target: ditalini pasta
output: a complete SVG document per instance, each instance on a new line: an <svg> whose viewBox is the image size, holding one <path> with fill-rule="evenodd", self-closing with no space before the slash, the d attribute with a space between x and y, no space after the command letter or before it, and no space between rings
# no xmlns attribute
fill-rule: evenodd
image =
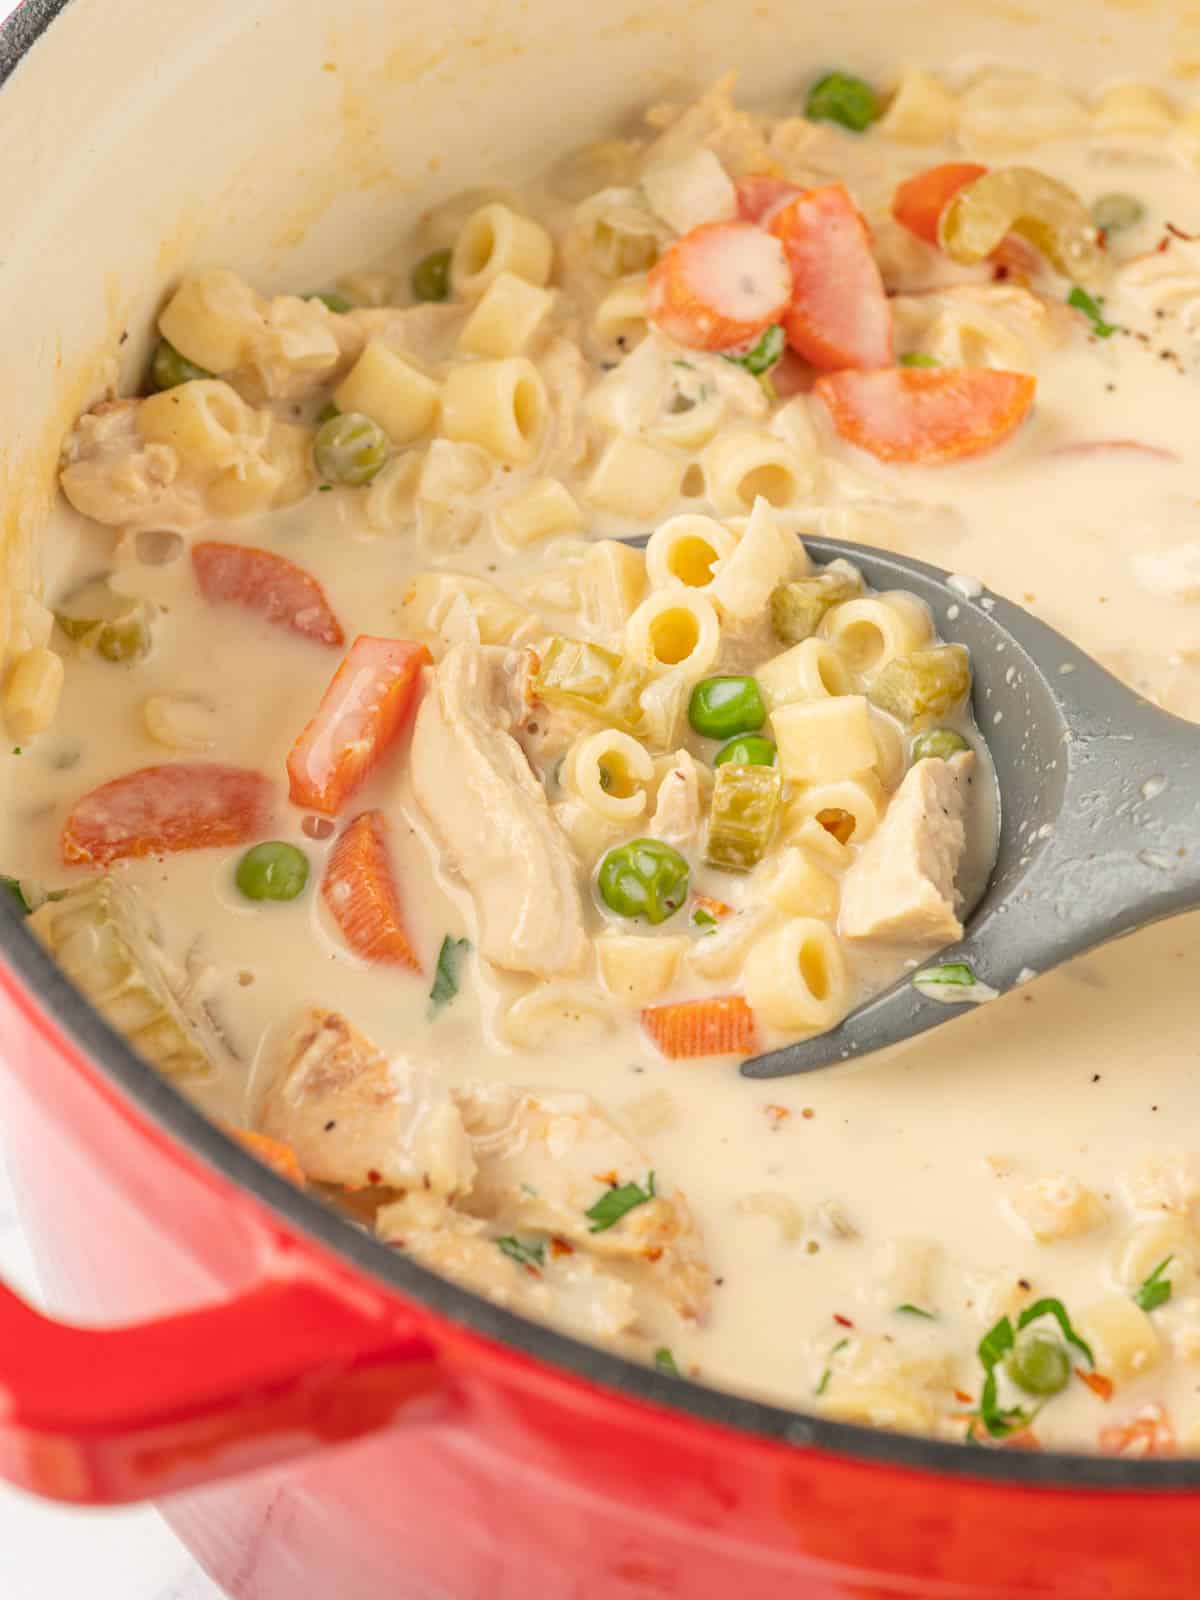
<svg viewBox="0 0 1200 1600"><path fill-rule="evenodd" d="M204 263L166 287L145 382L97 400L65 439L45 595L9 597L1 847L8 899L132 1045L224 1125L268 1136L355 1223L495 1300L676 1372L841 1418L987 1444L1200 1449L1200 1166L1193 1016L1180 1004L1197 936L1181 923L1140 934L858 1070L757 1085L738 1062L828 1029L890 984L939 981L982 999L951 951L988 874L998 819L987 741L1001 723L985 697L972 713L972 667L955 622L995 590L1042 613L1144 694L1200 719L1199 586L1191 389L1200 360L1200 222L1192 193L1200 116L1180 85L1109 81L1090 94L995 60L938 77L912 64L880 84L824 65L777 115L737 107L727 82L506 188L473 188L395 220L395 250L290 293ZM820 536L901 550L956 572L956 602L936 619L909 593L872 591L855 560L824 560ZM1157 779L1130 748L1131 803L1151 805Z"/></svg>

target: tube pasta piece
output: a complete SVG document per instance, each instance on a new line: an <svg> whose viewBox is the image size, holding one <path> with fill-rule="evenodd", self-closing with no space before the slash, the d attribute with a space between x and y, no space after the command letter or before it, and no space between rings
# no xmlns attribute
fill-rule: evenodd
<svg viewBox="0 0 1200 1600"><path fill-rule="evenodd" d="M494 358L505 358L524 354L546 322L554 306L555 296L553 292L537 286L510 272L502 272L490 283L458 335L458 350L464 354Z"/></svg>
<svg viewBox="0 0 1200 1600"><path fill-rule="evenodd" d="M876 748L876 769L885 790L891 792L897 788L906 773L908 764L904 736L894 720L872 706L870 710L870 725Z"/></svg>
<svg viewBox="0 0 1200 1600"><path fill-rule="evenodd" d="M736 425L724 429L705 450L701 463L709 497L719 516L732 516L750 513L760 496L776 509L789 509L810 499L816 483L816 464L769 434L752 426Z"/></svg>
<svg viewBox="0 0 1200 1600"><path fill-rule="evenodd" d="M939 243L952 260L973 266L991 256L1009 233L1016 233L1030 242L1064 275L1093 292L1103 291L1112 272L1111 262L1100 243L1097 229L1079 197L1066 185L1033 168L1018 166L994 169L960 189L943 210L939 223Z"/></svg>
<svg viewBox="0 0 1200 1600"><path fill-rule="evenodd" d="M775 657L757 670L756 679L770 710L805 701L816 701L849 694L852 686L845 662L832 645L825 640L810 638Z"/></svg>
<svg viewBox="0 0 1200 1600"><path fill-rule="evenodd" d="M656 442L690 454L702 450L714 437L723 423L726 413L726 400L715 385L702 384L698 397L692 404L679 404L686 396L667 401L667 408L647 430L649 437Z"/></svg>
<svg viewBox="0 0 1200 1600"><path fill-rule="evenodd" d="M409 444L431 429L437 418L440 401L439 386L381 340L371 340L350 372L334 391L334 401L340 411L360 413L370 417L381 426L395 444Z"/></svg>
<svg viewBox="0 0 1200 1600"><path fill-rule="evenodd" d="M44 646L25 651L16 659L4 688L3 703L5 722L11 737L20 740L31 739L51 726L56 716L64 679L65 670L63 661L55 652Z"/></svg>
<svg viewBox="0 0 1200 1600"><path fill-rule="evenodd" d="M159 332L190 362L212 373L227 373L241 367L249 355L249 332L261 318L266 302L242 278L227 269L217 269L187 276L162 310L158 320Z"/></svg>
<svg viewBox="0 0 1200 1600"><path fill-rule="evenodd" d="M556 981L541 984L516 1000L502 1015L499 1026L505 1041L516 1049L536 1049L564 1032L582 1027L601 1033L611 1031L615 1024L611 1000L598 988L585 982Z"/></svg>
<svg viewBox="0 0 1200 1600"><path fill-rule="evenodd" d="M627 623L625 631L625 647L631 661L654 672L672 668L694 681L704 675L715 664L720 644L720 625L713 604L704 594L682 588L673 588L653 592L640 604Z"/></svg>
<svg viewBox="0 0 1200 1600"><path fill-rule="evenodd" d="M603 277L614 278L645 271L653 266L669 236L669 230L651 210L641 189L625 186L610 186L593 193L578 206L576 213L577 235L588 266Z"/></svg>
<svg viewBox="0 0 1200 1600"><path fill-rule="evenodd" d="M799 845L785 847L766 859L755 877L754 889L786 916L832 921L836 918L839 899L839 889L836 880Z"/></svg>
<svg viewBox="0 0 1200 1600"><path fill-rule="evenodd" d="M806 785L793 796L786 807L782 831L785 843L799 838L808 822L814 821L842 845L862 845L876 832L886 807L886 797L879 779L872 770L839 781Z"/></svg>
<svg viewBox="0 0 1200 1600"><path fill-rule="evenodd" d="M869 678L880 672L889 662L922 650L933 638L933 623L927 607L916 597L903 592L890 593L851 600L829 609L820 625L820 632L845 660L850 671L860 677Z"/></svg>
<svg viewBox="0 0 1200 1600"><path fill-rule="evenodd" d="M841 946L827 923L810 917L798 917L766 936L749 951L744 971L744 985L748 1001L756 1016L769 1026L807 1033L823 1031L833 1027L845 1014L849 1004L849 982Z"/></svg>
<svg viewBox="0 0 1200 1600"><path fill-rule="evenodd" d="M744 766L727 763L716 769L712 794L705 858L708 865L730 872L746 872L758 864L771 844L778 814L782 787L781 771L776 767Z"/></svg>
<svg viewBox="0 0 1200 1600"><path fill-rule="evenodd" d="M807 565L807 553L795 534L781 527L767 500L759 495L743 534L717 569L711 585L711 595L724 617L738 623L748 623L760 618L774 590Z"/></svg>
<svg viewBox="0 0 1200 1600"><path fill-rule="evenodd" d="M566 789L600 815L613 822L633 822L646 811L649 787L655 776L653 760L643 746L629 735L613 728L588 736L573 745L565 760L563 776Z"/></svg>
<svg viewBox="0 0 1200 1600"><path fill-rule="evenodd" d="M608 443L592 471L583 492L586 500L596 508L612 512L633 521L650 520L679 494L684 468L681 458L648 442L625 435L616 435Z"/></svg>
<svg viewBox="0 0 1200 1600"><path fill-rule="evenodd" d="M215 470L234 465L244 450L243 441L264 436L269 424L267 417L253 410L229 384L216 379L192 381L142 400L136 412L138 430L145 440L171 446L183 460Z"/></svg>
<svg viewBox="0 0 1200 1600"><path fill-rule="evenodd" d="M941 81L929 73L918 69L908 69L904 73L886 111L876 126L876 133L899 142L914 144L930 144L942 142L953 132L957 119L958 104L956 98Z"/></svg>
<svg viewBox="0 0 1200 1600"><path fill-rule="evenodd" d="M658 999L673 983L681 960L691 942L685 937L649 937L606 932L595 944L600 972L606 989L614 998L631 1005L643 1007Z"/></svg>
<svg viewBox="0 0 1200 1600"><path fill-rule="evenodd" d="M557 535L579 531L584 525L583 514L569 490L557 479L546 477L537 480L525 491L503 505L497 513L497 520L504 535L516 546L525 546Z"/></svg>
<svg viewBox="0 0 1200 1600"><path fill-rule="evenodd" d="M647 582L646 560L644 552L620 541L602 540L590 546L584 556L580 569L580 601L583 618L588 627L610 644L623 642L625 625L645 594Z"/></svg>
<svg viewBox="0 0 1200 1600"><path fill-rule="evenodd" d="M1081 1335L1091 1347L1095 1357L1097 1370L1118 1383L1130 1382L1145 1373L1160 1360L1164 1348L1151 1319L1129 1296L1122 1294L1105 1298L1087 1307L1076 1316L1075 1321Z"/></svg>
<svg viewBox="0 0 1200 1600"><path fill-rule="evenodd" d="M1100 133L1165 135L1173 129L1176 121L1175 109L1171 99L1160 90L1148 84L1126 83L1108 88L1099 96L1092 109L1092 125Z"/></svg>
<svg viewBox="0 0 1200 1600"><path fill-rule="evenodd" d="M848 867L853 859L853 854L847 845L841 841L813 815L796 824L792 817L785 816L785 833L789 842L804 849L808 856L825 871L840 873Z"/></svg>
<svg viewBox="0 0 1200 1600"><path fill-rule="evenodd" d="M156 695L146 699L142 706L142 722L146 733L151 739L169 749L200 753L213 749L220 729L216 711L213 706L199 697L178 695Z"/></svg>
<svg viewBox="0 0 1200 1600"><path fill-rule="evenodd" d="M740 995L699 999L647 1008L642 1011L642 1024L661 1052L670 1059L690 1059L730 1054L745 1056L752 1054L757 1047L757 1031L752 1009Z"/></svg>
<svg viewBox="0 0 1200 1600"><path fill-rule="evenodd" d="M447 439L478 445L501 461L514 466L527 463L537 454L545 435L551 406L538 368L522 356L453 366L444 383L442 403L442 429Z"/></svg>
<svg viewBox="0 0 1200 1600"><path fill-rule="evenodd" d="M602 349L615 347L622 351L630 351L642 342L650 330L647 279L645 274L634 274L619 280L595 309L591 330L593 339Z"/></svg>
<svg viewBox="0 0 1200 1600"><path fill-rule="evenodd" d="M959 96L958 123L960 138L967 147L1011 148L1017 146L1037 147L1048 141L1085 133L1088 115L1080 101L1065 88L1039 73L997 68L983 73Z"/></svg>
<svg viewBox="0 0 1200 1600"><path fill-rule="evenodd" d="M642 725L641 735L649 747L656 752L667 751L677 747L683 731L686 708L692 682L690 675L683 667L657 674L643 689L640 698Z"/></svg>
<svg viewBox="0 0 1200 1600"><path fill-rule="evenodd" d="M778 748L778 761L783 774L790 782L831 783L875 768L876 747L871 728L867 699L858 695L842 695L781 706L772 713L772 725Z"/></svg>
<svg viewBox="0 0 1200 1600"><path fill-rule="evenodd" d="M698 590L711 590L719 567L734 549L737 542L732 533L714 519L696 514L681 514L662 523L651 536L645 548L645 568L651 588L656 590L682 587Z"/></svg>
<svg viewBox="0 0 1200 1600"><path fill-rule="evenodd" d="M473 213L464 223L453 246L450 273L454 293L458 298L471 299L479 297L503 274L510 274L540 288L548 282L553 264L553 242L545 227L494 201Z"/></svg>

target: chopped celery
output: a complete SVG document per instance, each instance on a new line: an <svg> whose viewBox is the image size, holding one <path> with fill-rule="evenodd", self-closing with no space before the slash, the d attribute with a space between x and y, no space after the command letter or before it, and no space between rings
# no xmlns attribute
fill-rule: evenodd
<svg viewBox="0 0 1200 1600"><path fill-rule="evenodd" d="M647 675L621 655L594 644L554 635L541 654L541 662L534 680L534 692L548 703L584 713L611 727L635 735L641 730L644 714L640 697L648 682Z"/></svg>
<svg viewBox="0 0 1200 1600"><path fill-rule="evenodd" d="M166 1075L192 1075L210 1071L212 1062L203 1040L204 1024L186 1013L177 997L169 962L155 935L150 917L136 890L108 875L87 881L60 898L49 899L29 917L28 925L98 1012L144 1057Z"/></svg>
<svg viewBox="0 0 1200 1600"><path fill-rule="evenodd" d="M75 593L54 612L60 630L86 653L94 653L111 663L128 664L141 660L148 654L151 646L151 608L145 601L117 594L106 580L96 580Z"/></svg>
<svg viewBox="0 0 1200 1600"><path fill-rule="evenodd" d="M970 657L962 645L943 645L897 657L886 663L867 688L868 700L910 728L921 728L943 719L961 705L971 689Z"/></svg>
<svg viewBox="0 0 1200 1600"><path fill-rule="evenodd" d="M862 579L848 567L826 570L779 585L771 594L770 609L772 629L777 639L788 645L799 643L815 634L822 619L832 607L860 596L863 591Z"/></svg>
<svg viewBox="0 0 1200 1600"><path fill-rule="evenodd" d="M1060 273L1092 292L1103 289L1111 273L1111 262L1100 242L1098 230L1082 201L1068 186L1031 167L996 168L961 188L945 207L939 221L939 237L943 249L954 261L975 265L991 255L1011 231L1030 241Z"/></svg>
<svg viewBox="0 0 1200 1600"><path fill-rule="evenodd" d="M707 865L729 871L748 872L760 861L768 848L774 831L782 790L782 778L778 767L726 763L716 769L711 805L706 857Z"/></svg>

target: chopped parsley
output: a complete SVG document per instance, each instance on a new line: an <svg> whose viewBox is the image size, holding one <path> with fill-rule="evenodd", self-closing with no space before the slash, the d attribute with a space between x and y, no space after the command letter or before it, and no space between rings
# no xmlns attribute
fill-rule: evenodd
<svg viewBox="0 0 1200 1600"><path fill-rule="evenodd" d="M326 493L332 491L333 485L329 483L324 483L318 486L318 492Z"/></svg>
<svg viewBox="0 0 1200 1600"><path fill-rule="evenodd" d="M471 947L467 938L455 939L448 934L444 939L438 955L435 977L430 993L427 1014L431 1019L456 997L460 989L462 964Z"/></svg>
<svg viewBox="0 0 1200 1600"><path fill-rule="evenodd" d="M903 1303L894 1308L896 1314L902 1314L928 1320L937 1320L935 1314L912 1303Z"/></svg>
<svg viewBox="0 0 1200 1600"><path fill-rule="evenodd" d="M11 753L15 756L20 756L24 753L22 747L18 746L14 746Z"/></svg>
<svg viewBox="0 0 1200 1600"><path fill-rule="evenodd" d="M1174 1257L1168 1254L1153 1270L1136 1291L1132 1297L1136 1304L1144 1311L1148 1313L1157 1309L1169 1301L1172 1295L1173 1287L1170 1279L1163 1276Z"/></svg>
<svg viewBox="0 0 1200 1600"><path fill-rule="evenodd" d="M1109 323L1104 319L1101 303L1081 287L1077 285L1071 291L1067 299L1067 304L1082 313L1092 323L1092 331L1097 338L1109 338L1116 330L1115 325Z"/></svg>
<svg viewBox="0 0 1200 1600"><path fill-rule="evenodd" d="M848 1346L850 1342L849 1338L842 1338L830 1350L828 1360L830 1364L826 1365L815 1391L817 1397L823 1396L833 1375L832 1360L839 1352Z"/></svg>
<svg viewBox="0 0 1200 1600"><path fill-rule="evenodd" d="M630 1211L652 1200L655 1196L655 1173L650 1170L644 1190L636 1181L609 1188L585 1213L591 1224L589 1232L596 1233L610 1229Z"/></svg>
<svg viewBox="0 0 1200 1600"><path fill-rule="evenodd" d="M1004 1316L985 1334L978 1347L978 1356L984 1368L985 1378L978 1411L972 1414L982 1422L990 1437L999 1440L1030 1425L1042 1407L1003 1407L999 1404L996 1367L1013 1351L1017 1333L1045 1315L1053 1316L1065 1338L1086 1358L1089 1368L1095 1365L1091 1347L1075 1332L1062 1301L1045 1297L1025 1309L1018 1318L1015 1332L1010 1317Z"/></svg>
<svg viewBox="0 0 1200 1600"><path fill-rule="evenodd" d="M693 926L708 929L717 927L717 918L701 906L692 912L691 921Z"/></svg>
<svg viewBox="0 0 1200 1600"><path fill-rule="evenodd" d="M498 1248L519 1266L535 1270L539 1269L545 1264L546 1248L544 1241L539 1240L527 1242L522 1241L514 1235L498 1237L495 1241Z"/></svg>
<svg viewBox="0 0 1200 1600"><path fill-rule="evenodd" d="M657 1369L672 1376L679 1377L680 1373L678 1367L671 1351L668 1347L663 1346L656 1350L654 1356L654 1364Z"/></svg>
<svg viewBox="0 0 1200 1600"><path fill-rule="evenodd" d="M913 977L913 984L920 987L972 988L978 981L972 967L966 962L952 962L924 969Z"/></svg>
<svg viewBox="0 0 1200 1600"><path fill-rule="evenodd" d="M899 359L899 365L903 367L923 369L940 367L941 363L935 358L923 352L914 351L902 354Z"/></svg>
<svg viewBox="0 0 1200 1600"><path fill-rule="evenodd" d="M739 355L726 354L724 358L732 364L740 366L753 376L761 378L771 371L781 359L786 347L786 339L783 327L778 324L771 324L750 349Z"/></svg>
<svg viewBox="0 0 1200 1600"><path fill-rule="evenodd" d="M21 915L29 915L33 908L26 898L20 883L16 878L5 875L0 875L0 894L4 895Z"/></svg>

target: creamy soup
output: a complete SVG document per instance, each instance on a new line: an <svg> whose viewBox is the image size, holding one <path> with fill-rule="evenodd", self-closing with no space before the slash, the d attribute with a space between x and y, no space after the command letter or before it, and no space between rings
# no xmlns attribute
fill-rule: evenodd
<svg viewBox="0 0 1200 1600"><path fill-rule="evenodd" d="M220 269L188 276L166 302L144 398L103 398L64 443L63 502L47 540L45 632L9 677L4 855L11 897L82 988L181 1089L279 1168L417 1259L504 1304L698 1380L852 1420L992 1443L1166 1453L1200 1440L1200 1255L1190 920L1158 927L1035 982L906 1047L827 1075L762 1086L738 1076L741 1058L824 1028L900 973L933 969L988 871L997 811L985 735L968 713L969 662L910 595L868 593L852 563L813 568L802 541L812 533L913 554L957 573L965 607L996 590L1044 616L1149 698L1200 721L1200 526L1190 468L1200 295L1195 133L1164 94L1135 84L1081 102L1039 78L993 71L950 84L910 71L889 96L838 73L770 112L738 109L722 83L690 107L654 107L642 129L565 157L520 188L473 192L405 224L399 252L317 295L267 295Z"/></svg>

